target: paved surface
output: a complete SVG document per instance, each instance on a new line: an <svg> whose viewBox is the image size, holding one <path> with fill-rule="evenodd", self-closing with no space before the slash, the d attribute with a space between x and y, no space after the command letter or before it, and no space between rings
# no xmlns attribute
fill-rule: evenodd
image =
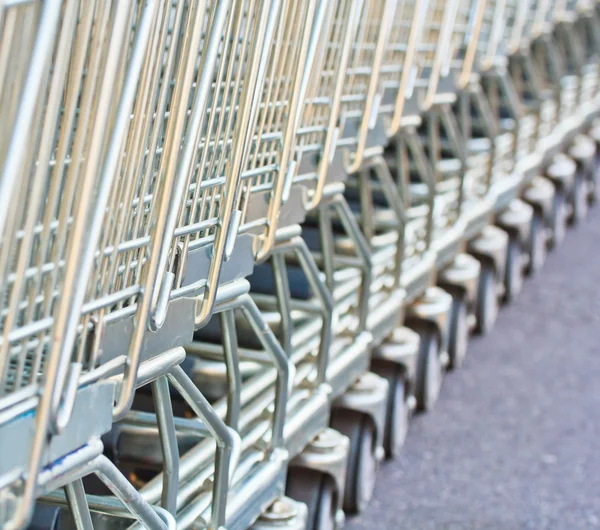
<svg viewBox="0 0 600 530"><path fill-rule="evenodd" d="M437 408L431 414L414 418L403 454L398 460L384 464L380 472L374 498L366 512L348 522L347 530L388 530L541 529L574 530L600 527L600 208L596 207L583 225L570 231L562 246L551 254L543 270L534 278L527 281L518 300L502 310L495 328L487 337L472 339L464 369L447 376Z"/></svg>

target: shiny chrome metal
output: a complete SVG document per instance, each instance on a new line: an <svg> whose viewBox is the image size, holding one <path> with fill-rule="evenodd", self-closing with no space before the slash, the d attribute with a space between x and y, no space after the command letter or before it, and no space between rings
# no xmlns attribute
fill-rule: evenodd
<svg viewBox="0 0 600 530"><path fill-rule="evenodd" d="M363 0L339 0L330 3L332 11L320 37L325 40L327 46L321 46L319 57L315 61L313 76L309 79L310 87L297 134L296 156L299 163L297 183L307 188L306 210L314 210L321 200L340 134L339 114L345 87L346 72L363 6Z"/></svg>
<svg viewBox="0 0 600 530"><path fill-rule="evenodd" d="M340 481L347 442L326 431L333 399L367 412L363 396L347 391L368 369L373 348L390 361L412 364L392 348L406 316L435 323L446 350L449 297L431 287L437 281L461 288L474 306L477 267L462 263L460 252L471 251L503 278L505 239L491 221L527 232L526 218L512 199L520 195L545 212L552 210L549 181L541 189L526 184L587 128L599 110L600 9L588 0L143 0L0 0L0 337L0 447L8 454L0 458L0 527L24 528L37 498L68 511L76 528L123 526L135 518L134 527L244 530L256 522L263 507L273 507L257 526L272 526L284 490L287 465L307 465ZM113 495L87 495L82 477L95 473ZM559 192L569 192L576 168L567 160L566 174L552 180ZM273 285L260 291L250 277L256 261L258 275L270 267ZM285 514L281 518L289 527L303 524ZM377 427L382 432L383 409L377 408Z"/></svg>
<svg viewBox="0 0 600 530"><path fill-rule="evenodd" d="M2 145L2 201L9 201L1 216L2 237L0 268L2 272L0 370L3 400L17 415L34 409L36 426L24 488L8 528L22 526L30 514L47 437L61 432L68 422L81 373L90 369L77 354L80 311L96 244L100 233L109 191L116 177L117 153L122 150L129 127L129 117L139 96L136 88L143 77L147 48L156 30L160 1L129 2L84 6L83 2L66 0L61 2L38 2L5 6L2 21L3 76L15 76L3 84L0 108L9 125L4 130ZM22 399L38 395L40 400L25 410L16 406Z"/></svg>
<svg viewBox="0 0 600 530"><path fill-rule="evenodd" d="M347 173L354 173L360 168L367 146L368 135L373 126L373 119L381 102L380 72L386 45L388 41L398 0L371 1L367 0L364 3L363 12L352 48L344 86L345 86L340 117L340 137L337 145L345 148L345 169Z"/></svg>
<svg viewBox="0 0 600 530"><path fill-rule="evenodd" d="M318 48L323 45L321 30L329 10L327 2L317 4L316 0L304 0L295 2L284 2L272 42L265 46L261 60L266 62L265 78L257 84L254 102L257 123L245 134L251 134L244 153L246 157L241 176L241 186L236 199L237 209L242 213L241 230L258 229L259 236L256 242L256 260L261 261L267 257L274 243L282 204L287 198L287 191L296 171L296 164L293 159L295 140L303 109L301 102L305 100ZM253 202L263 200L266 193L267 215L256 214L252 210Z"/></svg>

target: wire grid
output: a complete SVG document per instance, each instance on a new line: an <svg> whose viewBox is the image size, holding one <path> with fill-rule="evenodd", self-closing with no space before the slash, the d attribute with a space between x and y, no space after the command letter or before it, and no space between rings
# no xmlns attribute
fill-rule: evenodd
<svg viewBox="0 0 600 530"><path fill-rule="evenodd" d="M319 190L323 186L335 147L336 138L339 133L338 122L341 98L344 86L345 72L351 44L354 38L358 17L363 4L362 0L336 0L332 4L332 11L324 28L322 38L326 46L321 46L319 55L316 59L313 69L299 127L296 136L296 160L300 161L299 173L294 183L300 183L308 189L313 208L318 201ZM313 162L305 172L304 157L308 157Z"/></svg>
<svg viewBox="0 0 600 530"><path fill-rule="evenodd" d="M385 47L380 71L381 101L378 114L383 116L390 136L397 132L405 98L410 96L414 88L414 83L418 75L420 64L414 61L414 46L418 42L422 29L422 20L430 15L426 4L417 0L398 1L392 20L389 38ZM414 41L413 47L411 51L411 45Z"/></svg>
<svg viewBox="0 0 600 530"><path fill-rule="evenodd" d="M502 52L501 47L502 39L506 22L506 0L486 0L485 7L480 28L479 37L477 42L478 60L479 66L485 70L491 67L496 57Z"/></svg>
<svg viewBox="0 0 600 530"><path fill-rule="evenodd" d="M449 72L457 72L459 75L458 88L462 88L468 79L472 68L472 63L465 60L468 46L477 46L477 40L473 35L473 25L476 17L479 4L481 0L476 1L466 0L458 0L458 4L452 27L452 35L449 48L449 63L448 67L443 69Z"/></svg>
<svg viewBox="0 0 600 530"><path fill-rule="evenodd" d="M533 56L538 65L537 72L541 86L545 89L556 89L553 79L551 78L549 69L546 65L546 60L544 56L546 50L543 44L544 39L549 37L554 23L554 10L556 3L554 0L541 1L536 5L535 12L535 22L532 31Z"/></svg>
<svg viewBox="0 0 600 530"><path fill-rule="evenodd" d="M422 65L421 86L428 91L428 101L424 108L429 108L433 97L441 90L450 90L449 86L438 88L438 76L448 76L455 72L460 72L464 66L464 47L471 14L470 2L448 2L437 0L430 7L430 12L425 21L425 25L418 52L418 60ZM452 225L458 216L461 180L459 175L461 170L459 160L448 156L450 147L447 135L442 135L439 148L430 143L427 127L422 127L420 131L422 142L429 150L437 149L428 153L433 162L437 185L433 215L434 219L434 232L446 229ZM412 194L413 204L421 209L426 208L426 185L420 182L412 185ZM414 176L415 166L411 166ZM410 217L417 215L409 212Z"/></svg>
<svg viewBox="0 0 600 530"><path fill-rule="evenodd" d="M80 209L79 197L85 179L97 179L100 167L85 167L93 148L105 152L118 111L122 85L146 2L130 2L128 8L101 1L84 6L79 0L64 0L53 7L46 1L44 8L55 9L59 19L56 35L52 40L48 62L35 73L26 57L34 55L33 41L49 29L39 17L42 11L42 2L17 5L3 14L2 55L10 69L4 71L5 76L14 75L15 91L27 90L23 82L26 74L41 76L42 88L38 93L35 113L26 138L20 139L27 145L27 156L19 169L18 186L10 198L11 209L7 215L0 253L1 289L0 329L2 336L0 344L1 408L40 392L39 386L44 380L50 349L54 341L56 315L64 301L61 296L66 281L65 266L74 259L70 247L80 230L86 230L86 226L77 226L74 220ZM16 102L17 93L10 93L9 83L2 82L1 119L14 124L15 114L23 109ZM103 107L100 92L108 64L117 60L114 91L107 106ZM93 123L104 118L108 124L100 138L94 134ZM119 18L126 16L124 31L117 32ZM5 114L9 99L15 106ZM120 55L114 56L115 47L119 47ZM3 158L8 152L2 147ZM32 45L25 49L25 41ZM6 139L10 131L5 128Z"/></svg>
<svg viewBox="0 0 600 530"><path fill-rule="evenodd" d="M348 156L348 160L355 169L360 166L366 141L366 134L371 117L371 112L374 96L373 86L377 86L379 81L378 76L382 57L377 57L378 43L381 47L386 41L395 2L388 0L366 0L354 43L352 49L344 83L344 93L342 97L342 107L340 113L340 130ZM369 99L370 89L373 97Z"/></svg>
<svg viewBox="0 0 600 530"><path fill-rule="evenodd" d="M0 132L0 161L5 162L19 110L18 102L26 84L28 71L27 66L31 63L35 43L38 33L38 26L43 16L44 2L40 0L13 6L7 5L0 7L0 44L1 48L0 63L0 114L3 126Z"/></svg>
<svg viewBox="0 0 600 530"><path fill-rule="evenodd" d="M232 14L227 23L224 37L217 61L218 65L213 80L206 111L197 137L189 139L199 145L187 178L186 196L180 211L176 235L183 254L190 248L205 244L213 240L220 222L221 211L225 200L234 200L224 195L224 184L231 179L239 179L240 170L245 166L245 160L239 156L247 145L249 136L246 127L254 128L257 112L250 112L250 98L244 98L245 92L255 90L248 82L251 72L256 72L259 67L265 40L258 40L261 18L267 14L269 2L265 0L237 0L232 8ZM218 6L218 0L212 6Z"/></svg>
<svg viewBox="0 0 600 530"><path fill-rule="evenodd" d="M174 2L163 11L144 79L143 96L138 98L118 180L111 191L111 201L104 220L102 237L84 308L84 328L89 328L92 321L99 330L108 314L127 314L135 311L143 290L148 259L158 259L161 243L155 239L153 229L159 215L175 215L174 237L167 239L169 256L167 268L173 271L177 265L177 258L196 246L214 242L217 227L228 229L221 207L226 184L231 181L237 182L239 172L234 168L235 152L243 149L244 141L237 118L246 75L260 50L260 39L257 35L261 8L267 1L236 1L230 6L215 62L210 62L208 34L218 12L220 2ZM96 346L82 341L79 350L80 359L87 355L90 366L97 365L99 352ZM177 184L168 185L164 176L174 172L183 184L183 195L177 200L167 200ZM185 161L185 146L191 146L193 155ZM209 94L205 99L197 95L203 89ZM194 125L194 115L200 113L200 121Z"/></svg>
<svg viewBox="0 0 600 530"><path fill-rule="evenodd" d="M446 1L442 0L430 0L423 30L417 48L417 56L415 60L420 66L420 76L416 85L427 91L427 97L423 108L428 109L431 105L434 97L438 92L438 82L441 77L447 77L453 72L460 72L463 67L465 41L469 26L470 8L471 2L463 0Z"/></svg>
<svg viewBox="0 0 600 530"><path fill-rule="evenodd" d="M528 12L528 1L510 0L506 0L504 15L505 22L502 33L502 37L498 52L506 56L512 53L517 49L523 33L525 20L523 15Z"/></svg>
<svg viewBox="0 0 600 530"><path fill-rule="evenodd" d="M277 230L277 219L283 192L284 180L294 178L293 165L290 173L290 163L293 157L295 137L302 108L299 100L305 76L309 75L306 56L315 13L316 0L286 1L278 20L273 41L265 52L268 58L267 69L263 84L259 88L260 92L257 110L257 118L242 175L241 190L238 202L238 208L242 213L242 226L247 222L271 232ZM269 210L266 218L250 219L248 215L248 208L255 194L259 194L269 192Z"/></svg>
<svg viewBox="0 0 600 530"><path fill-rule="evenodd" d="M516 17L515 31L511 37L514 50L510 51L516 51L518 47L525 48L539 32L539 27L540 23L543 19L543 14L545 9L544 4L547 2L535 0L529 0L522 3L515 0L511 0L516 7L518 13Z"/></svg>

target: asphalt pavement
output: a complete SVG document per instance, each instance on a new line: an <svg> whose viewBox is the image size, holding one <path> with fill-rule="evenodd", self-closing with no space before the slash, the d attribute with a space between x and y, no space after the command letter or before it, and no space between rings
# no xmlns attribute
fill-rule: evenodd
<svg viewBox="0 0 600 530"><path fill-rule="evenodd" d="M518 299L501 311L495 327L487 336L472 338L464 368L447 375L437 407L431 413L414 417L402 455L396 460L384 463L379 473L374 497L365 513L348 520L345 530L448 530L485 529L496 530L541 529L572 530L600 528L600 209L599 205L593 209L584 223L569 231L563 244L550 254L544 268L534 277L527 280Z"/></svg>

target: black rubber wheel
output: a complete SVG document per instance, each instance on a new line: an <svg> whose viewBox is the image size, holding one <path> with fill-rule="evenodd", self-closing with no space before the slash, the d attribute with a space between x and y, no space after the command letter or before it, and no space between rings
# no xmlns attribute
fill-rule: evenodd
<svg viewBox="0 0 600 530"><path fill-rule="evenodd" d="M505 285L504 301L508 303L512 302L517 297L521 290L523 285L523 258L521 249L521 245L517 237L509 237L507 248L506 264L505 271L505 277L504 281Z"/></svg>
<svg viewBox="0 0 600 530"><path fill-rule="evenodd" d="M402 368L391 362L383 360L375 360L371 366L371 371L388 381L388 397L386 409L386 419L383 442L386 458L390 459L395 458L399 455L407 435L411 413L406 400L406 384Z"/></svg>
<svg viewBox="0 0 600 530"><path fill-rule="evenodd" d="M325 474L315 470L300 468L291 468L288 473L286 489L286 495L294 500L305 503L308 509L307 525L306 530L335 530L336 525L335 518L336 511L334 486L333 479Z"/></svg>
<svg viewBox="0 0 600 530"><path fill-rule="evenodd" d="M529 245L529 263L527 271L530 275L538 272L543 266L547 257L547 242L543 220L538 214L534 214L531 221Z"/></svg>
<svg viewBox="0 0 600 530"><path fill-rule="evenodd" d="M419 411L426 412L433 409L438 399L442 383L444 369L440 361L439 342L438 336L435 331L427 329L419 330L421 340L415 380L415 396L417 403L417 408Z"/></svg>
<svg viewBox="0 0 600 530"><path fill-rule="evenodd" d="M566 234L567 215L566 206L566 200L564 192L558 189L557 188L553 199L552 222L552 229L551 248L555 248L563 242Z"/></svg>
<svg viewBox="0 0 600 530"><path fill-rule="evenodd" d="M487 334L493 327L497 318L499 306L496 286L495 271L490 265L482 264L479 281L476 313L477 323L477 332L483 335Z"/></svg>
<svg viewBox="0 0 600 530"><path fill-rule="evenodd" d="M375 429L371 419L361 412L340 409L332 411L331 427L337 430L348 437L350 441L350 445L343 503L344 511L353 514L361 513L367 506L373 494L378 466L375 450Z"/></svg>
<svg viewBox="0 0 600 530"><path fill-rule="evenodd" d="M598 201L600 197L600 192L599 188L600 182L600 166L597 159L594 162L593 168L591 170L590 180L588 186L588 205L595 205Z"/></svg>
<svg viewBox="0 0 600 530"><path fill-rule="evenodd" d="M468 310L466 301L461 296L453 296L450 325L448 353L450 358L450 368L456 369L461 367L466 357L470 332L468 322Z"/></svg>
<svg viewBox="0 0 600 530"><path fill-rule="evenodd" d="M583 174L579 171L576 175L571 199L572 205L572 213L569 219L569 224L576 225L583 221L587 215L588 207L588 185Z"/></svg>
<svg viewBox="0 0 600 530"><path fill-rule="evenodd" d="M62 519L71 519L68 513L67 517L62 517L61 510L59 507L51 506L40 503L37 503L30 523L27 530L57 530L61 527Z"/></svg>

